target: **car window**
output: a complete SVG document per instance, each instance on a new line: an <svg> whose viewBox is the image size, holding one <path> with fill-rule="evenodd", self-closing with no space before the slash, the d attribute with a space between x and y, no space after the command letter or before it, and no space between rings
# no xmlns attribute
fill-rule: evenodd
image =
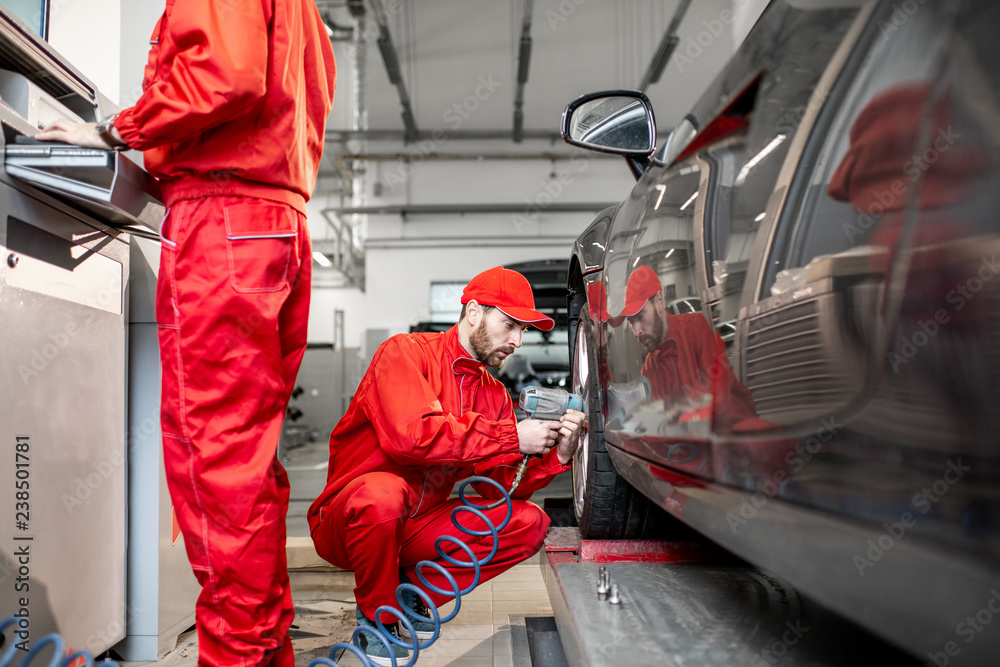
<svg viewBox="0 0 1000 667"><path fill-rule="evenodd" d="M813 168L801 177L799 201L786 208L775 234L760 297L786 293L804 284L807 265L821 257L843 254L865 256L881 251L869 243L886 212L901 211L924 167L916 154L917 127L908 122L905 131L885 132L883 124L922 118L927 110L929 89L939 67L948 32L939 29L935 17L941 6L928 6L889 30L883 30L836 107L836 113L822 114L816 128L824 134L821 146L809 158Z"/></svg>
<svg viewBox="0 0 1000 667"><path fill-rule="evenodd" d="M920 143L910 157L919 173L904 216L888 209L874 225L867 243L891 247L894 288L888 292L886 310L894 316L885 353L883 396L905 419L870 426L898 441L940 452L940 466L957 451L972 456L996 456L1000 418L1000 255L1000 85L1000 44L993 28L1000 19L1000 6L995 2L978 0L964 3L956 15L955 35L948 43L948 63L931 85L916 85L900 93L926 109L921 118Z"/></svg>
<svg viewBox="0 0 1000 667"><path fill-rule="evenodd" d="M859 15L859 5L825 11L825 19L818 22L811 11L790 11L786 14L775 54L760 76L749 124L745 131L702 152L703 169L710 174L709 190L713 193L705 207L704 233L706 307L718 332L732 326L738 315L748 268L756 248L757 237L778 179L801 121L817 104L815 91L820 79Z"/></svg>
<svg viewBox="0 0 1000 667"><path fill-rule="evenodd" d="M664 297L667 301L696 296L692 249L693 229L700 179L700 169L692 162L667 170L658 170L650 175L648 182L640 181L616 216L615 229L609 241L606 270L609 286L607 298L608 314L614 316L620 314L625 304L625 288L632 271L640 264L649 265L664 276Z"/></svg>
<svg viewBox="0 0 1000 667"><path fill-rule="evenodd" d="M799 423L829 415L859 396L872 369L880 364L871 342L878 339L891 256L900 239L898 229L922 173L917 154L921 123L928 118L949 35L948 3L923 6L904 21L886 23L893 6L883 2L869 22L857 51L850 58L822 106L801 155L795 155L798 165L764 259L757 303L750 305L738 373L752 393L760 416L775 425Z"/></svg>

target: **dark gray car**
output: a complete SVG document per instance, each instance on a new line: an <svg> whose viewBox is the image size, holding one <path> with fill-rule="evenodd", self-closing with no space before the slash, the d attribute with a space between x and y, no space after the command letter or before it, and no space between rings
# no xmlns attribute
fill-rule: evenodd
<svg viewBox="0 0 1000 667"><path fill-rule="evenodd" d="M934 664L991 664L1000 653L1000 624L986 625L1000 609L1000 190L1000 7L988 0L843 2L773 1L730 63L659 152L654 153L655 124L649 102L642 94L614 91L586 96L567 107L563 135L575 145L626 156L639 181L624 203L606 211L578 238L569 273L573 384L589 404L588 433L574 464L576 513L586 537L628 537L669 534L681 521L913 654ZM681 313L680 302L700 305L700 314Z"/></svg>

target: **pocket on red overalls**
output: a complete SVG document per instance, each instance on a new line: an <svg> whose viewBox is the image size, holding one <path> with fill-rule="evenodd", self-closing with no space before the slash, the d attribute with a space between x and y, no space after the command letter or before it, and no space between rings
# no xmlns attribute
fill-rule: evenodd
<svg viewBox="0 0 1000 667"><path fill-rule="evenodd" d="M236 292L277 292L287 288L297 236L295 221L286 205L264 200L249 199L226 207L225 214L226 236L230 276L230 283Z"/></svg>

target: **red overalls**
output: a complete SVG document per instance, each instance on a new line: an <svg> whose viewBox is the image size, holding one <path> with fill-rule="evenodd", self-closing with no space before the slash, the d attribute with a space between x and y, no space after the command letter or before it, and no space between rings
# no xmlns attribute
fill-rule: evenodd
<svg viewBox="0 0 1000 667"><path fill-rule="evenodd" d="M331 435L328 485L310 508L308 518L317 553L337 566L355 571L357 605L371 619L376 608L385 604L397 605L394 592L400 581L400 569L415 583L414 565L424 559L438 561L450 571L463 589L470 583L474 571L449 565L434 551L435 538L447 533L467 542L480 560L492 549L492 537L473 538L458 531L450 521L450 512L459 501L449 497L456 482L473 475L489 476L509 488L520 459L515 417L507 391L460 344L456 326L445 333L403 334L390 338L379 348L347 411ZM560 464L554 449L530 465L515 495L512 520L500 536L499 551L482 571L481 581L489 580L539 550L550 522L546 514L525 499L570 466ZM423 573L431 583L447 591L450 587L440 575L427 568ZM498 525L506 511L504 506L485 513ZM496 490L484 484L475 489L488 498L500 497ZM452 544L445 551L464 561L468 557ZM462 524L475 529L485 528L466 514ZM429 592L438 606L450 598Z"/></svg>
<svg viewBox="0 0 1000 667"><path fill-rule="evenodd" d="M141 96L114 124L130 147L143 150L147 169L161 181L169 211L161 232L163 240L156 304L162 368L161 416L167 481L193 570L203 588L197 604L200 665L295 665L288 630L294 615L285 560L285 518L289 494L287 477L275 454L285 409L306 344L312 258L304 207L316 178L335 82L335 69L330 42L313 0L169 0L155 30Z"/></svg>

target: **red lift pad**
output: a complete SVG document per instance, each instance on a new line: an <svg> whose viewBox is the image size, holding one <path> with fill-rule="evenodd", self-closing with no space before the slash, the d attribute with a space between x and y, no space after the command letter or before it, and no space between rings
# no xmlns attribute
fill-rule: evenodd
<svg viewBox="0 0 1000 667"><path fill-rule="evenodd" d="M712 542L706 541L626 540L582 540L578 528L555 527L550 529L545 540L545 550L550 562L582 562L587 561L601 563L625 562L664 563L688 562L693 563L716 562L729 559L730 555Z"/></svg>

